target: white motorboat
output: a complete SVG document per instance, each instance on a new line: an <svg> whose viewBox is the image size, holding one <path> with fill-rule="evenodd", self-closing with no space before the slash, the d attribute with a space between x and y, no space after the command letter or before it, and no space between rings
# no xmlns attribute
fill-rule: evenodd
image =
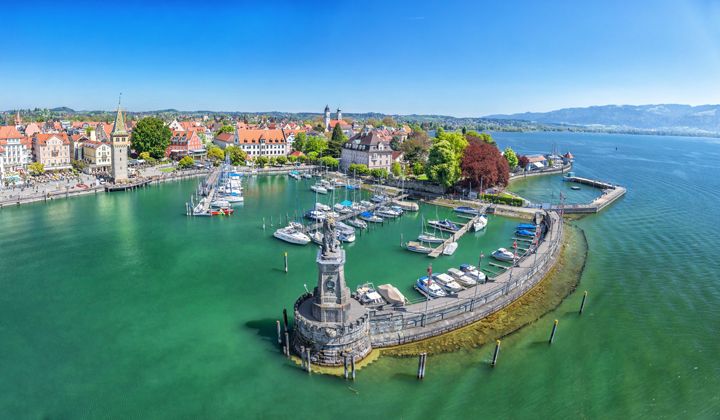
<svg viewBox="0 0 720 420"><path fill-rule="evenodd" d="M377 291L372 283L366 283L357 287L355 295L356 299L361 303L365 305L381 305L386 303L382 296Z"/></svg>
<svg viewBox="0 0 720 420"><path fill-rule="evenodd" d="M403 210L406 211L418 211L420 206L416 203L407 201L393 201L394 205L395 204Z"/></svg>
<svg viewBox="0 0 720 420"><path fill-rule="evenodd" d="M365 221L356 218L352 218L347 220L347 224L360 229L366 229L368 225Z"/></svg>
<svg viewBox="0 0 720 420"><path fill-rule="evenodd" d="M477 280L461 270L456 268L449 268L448 272L459 284L465 287L471 287L477 285Z"/></svg>
<svg viewBox="0 0 720 420"><path fill-rule="evenodd" d="M363 208L367 209L373 206L373 203L369 202L371 201L362 200L361 199L360 204Z"/></svg>
<svg viewBox="0 0 720 420"><path fill-rule="evenodd" d="M487 216L483 215L480 215L473 223L473 229L476 233L477 232L483 229L487 226L488 221Z"/></svg>
<svg viewBox="0 0 720 420"><path fill-rule="evenodd" d="M221 196L222 198L230 203L240 203L244 202L244 198L242 195L228 194L222 194Z"/></svg>
<svg viewBox="0 0 720 420"><path fill-rule="evenodd" d="M422 244L423 243L413 241L409 241L406 245L406 249L413 252L425 254L429 254L431 253L433 249Z"/></svg>
<svg viewBox="0 0 720 420"><path fill-rule="evenodd" d="M337 221L335 225L337 231L342 233L349 234L353 234L355 233L355 229L351 226L340 221Z"/></svg>
<svg viewBox="0 0 720 420"><path fill-rule="evenodd" d="M296 171L292 171L288 173L289 177L294 178L292 179L300 180L301 178L300 174Z"/></svg>
<svg viewBox="0 0 720 420"><path fill-rule="evenodd" d="M461 229L458 225L447 219L442 220L430 220L426 223L442 231L445 231L453 233Z"/></svg>
<svg viewBox="0 0 720 420"><path fill-rule="evenodd" d="M218 208L226 208L230 207L230 202L224 199L217 199L211 202L211 207Z"/></svg>
<svg viewBox="0 0 720 420"><path fill-rule="evenodd" d="M451 242L444 247L442 253L444 255L453 255L455 251L456 251L458 247L458 243L456 242Z"/></svg>
<svg viewBox="0 0 720 420"><path fill-rule="evenodd" d="M375 213L379 216L386 218L395 218L399 216L399 214L391 209L387 208L382 208L375 211Z"/></svg>
<svg viewBox="0 0 720 420"><path fill-rule="evenodd" d="M356 237L354 233L345 233L337 231L336 230L336 235L338 239L342 242L351 243L355 241Z"/></svg>
<svg viewBox="0 0 720 420"><path fill-rule="evenodd" d="M425 233L418 236L418 240L421 242L439 244L439 243L443 243L446 239L429 234Z"/></svg>
<svg viewBox="0 0 720 420"><path fill-rule="evenodd" d="M307 179L312 178L312 175L310 173L306 172L304 173L302 173L302 177Z"/></svg>
<svg viewBox="0 0 720 420"><path fill-rule="evenodd" d="M445 273L438 274L433 274L433 280L440 284L445 290L451 293L457 293L465 289L453 278L453 277Z"/></svg>
<svg viewBox="0 0 720 420"><path fill-rule="evenodd" d="M396 305L403 305L408 302L404 295L394 286L390 284L384 284L377 287L377 291L389 304Z"/></svg>
<svg viewBox="0 0 720 420"><path fill-rule="evenodd" d="M480 283L483 283L487 281L487 276L482 271L478 270L475 266L468 264L461 264L460 269L467 276Z"/></svg>
<svg viewBox="0 0 720 420"><path fill-rule="evenodd" d="M315 204L315 210L325 212L331 211L331 207L327 205L318 202L316 203Z"/></svg>
<svg viewBox="0 0 720 420"><path fill-rule="evenodd" d="M418 278L415 284L415 289L425 296L429 298L435 298L448 296L447 295L446 291L432 279L427 276L422 277Z"/></svg>
<svg viewBox="0 0 720 420"><path fill-rule="evenodd" d="M313 242L317 244L322 245L324 236L322 232L318 231L316 231L309 233L309 236L312 241Z"/></svg>
<svg viewBox="0 0 720 420"><path fill-rule="evenodd" d="M317 193L322 194L328 194L328 192L327 188L321 185L315 184L310 187L311 190Z"/></svg>
<svg viewBox="0 0 720 420"><path fill-rule="evenodd" d="M310 242L311 238L302 231L302 225L292 222L287 226L276 230L273 234L273 236L283 241L295 244L304 245Z"/></svg>
<svg viewBox="0 0 720 420"><path fill-rule="evenodd" d="M510 262L514 261L514 254L508 250L504 248L499 248L491 254L493 258L498 259L496 260Z"/></svg>

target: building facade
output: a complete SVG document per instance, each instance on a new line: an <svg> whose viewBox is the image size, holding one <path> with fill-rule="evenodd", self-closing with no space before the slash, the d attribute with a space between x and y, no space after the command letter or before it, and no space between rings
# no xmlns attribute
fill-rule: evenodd
<svg viewBox="0 0 720 420"><path fill-rule="evenodd" d="M2 164L2 175L9 173L15 173L25 170L30 162L32 157L32 148L30 139L24 136L13 126L0 126L0 161Z"/></svg>
<svg viewBox="0 0 720 420"><path fill-rule="evenodd" d="M213 143L224 149L231 146L239 147L248 154L248 158L254 158L260 156L270 157L285 156L288 152L287 141L282 129L236 129L233 133L221 133L213 139Z"/></svg>
<svg viewBox="0 0 720 420"><path fill-rule="evenodd" d="M166 149L165 154L167 157L178 158L185 156L200 156L204 154L205 150L203 144L197 131L192 130L190 131L183 130L181 131L173 131L170 141L170 143Z"/></svg>
<svg viewBox="0 0 720 420"><path fill-rule="evenodd" d="M393 152L390 146L390 139L374 130L366 130L355 135L344 144L341 152L340 165L342 170L347 170L351 164L364 164L370 169L386 169L389 171L393 161L392 156Z"/></svg>
<svg viewBox="0 0 720 420"><path fill-rule="evenodd" d="M46 171L69 169L71 168L71 159L70 142L66 133L38 133L33 137L32 144L33 156L35 161L41 163Z"/></svg>
<svg viewBox="0 0 720 420"><path fill-rule="evenodd" d="M107 143L90 140L88 140L83 142L82 148L83 152L83 160L87 165L86 172L91 173L108 173L112 165L112 147Z"/></svg>

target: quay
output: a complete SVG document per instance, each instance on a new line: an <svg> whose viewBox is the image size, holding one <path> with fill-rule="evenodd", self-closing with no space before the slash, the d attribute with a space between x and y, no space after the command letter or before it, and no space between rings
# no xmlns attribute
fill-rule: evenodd
<svg viewBox="0 0 720 420"><path fill-rule="evenodd" d="M306 355L309 348L311 363L329 366L341 366L346 358L361 360L374 348L395 346L425 339L452 331L477 321L507 306L519 298L544 278L556 262L562 244L563 226L561 214L555 211L537 211L536 215L542 232L539 244L531 247L514 263L487 282L464 290L450 296L425 300L405 305L395 306L388 304L373 308L364 306L350 297L350 292L345 282L344 271L345 255L334 238L334 220L324 221L324 237L328 239L318 253L317 261L319 270L318 284L312 293L305 293L296 300L294 307L294 325L292 329L292 342L285 343L299 355L301 350ZM406 281L415 281L412 273Z"/></svg>
<svg viewBox="0 0 720 420"><path fill-rule="evenodd" d="M105 192L110 192L125 191L137 189L145 186L151 183L153 181L150 179L143 179L138 181L130 183L116 184L105 184Z"/></svg>
<svg viewBox="0 0 720 420"><path fill-rule="evenodd" d="M621 186L597 180L573 176L565 176L562 181L568 182L572 182L590 186L596 188L602 189L603 193L593 201L587 204L572 204L568 205L554 206L553 209L560 210L565 214L586 214L597 213L624 196L627 190Z"/></svg>

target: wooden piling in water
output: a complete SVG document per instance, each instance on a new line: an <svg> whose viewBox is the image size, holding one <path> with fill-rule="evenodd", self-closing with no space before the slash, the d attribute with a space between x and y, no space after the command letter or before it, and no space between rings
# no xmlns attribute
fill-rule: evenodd
<svg viewBox="0 0 720 420"><path fill-rule="evenodd" d="M288 320L287 311L285 307L283 310L284 327L284 331L288 332Z"/></svg>
<svg viewBox="0 0 720 420"><path fill-rule="evenodd" d="M493 356L491 365L494 367L496 365L500 350L501 342L501 340L496 340L496 344Z"/></svg>
<svg viewBox="0 0 720 420"><path fill-rule="evenodd" d="M355 359L354 355L352 356L351 357L351 374L352 380L355 380L356 376L356 372Z"/></svg>
<svg viewBox="0 0 720 420"><path fill-rule="evenodd" d="M558 319L554 320L554 321L549 340L549 344L552 344L555 336L558 324Z"/></svg>
<svg viewBox="0 0 720 420"><path fill-rule="evenodd" d="M282 344L282 340L281 325L279 320L276 321L277 333L277 337L278 345L280 345Z"/></svg>
<svg viewBox="0 0 720 420"><path fill-rule="evenodd" d="M309 347L305 349L306 353L306 369L308 373L311 373L311 356L310 349Z"/></svg>
<svg viewBox="0 0 720 420"><path fill-rule="evenodd" d="M585 291L584 292L581 304L579 311L580 316L583 312L586 301L586 300L588 293L589 292Z"/></svg>
<svg viewBox="0 0 720 420"><path fill-rule="evenodd" d="M421 353L419 356L418 373L417 377L419 378L417 379L424 379L426 370L426 367L427 353Z"/></svg>
<svg viewBox="0 0 720 420"><path fill-rule="evenodd" d="M284 334L285 336L285 340L286 356L289 357L290 357L290 347L289 336L289 332L286 331Z"/></svg>
<svg viewBox="0 0 720 420"><path fill-rule="evenodd" d="M285 273L288 273L288 254L286 251L284 254L284 269Z"/></svg>
<svg viewBox="0 0 720 420"><path fill-rule="evenodd" d="M348 363L348 358L346 354L344 357L344 378L347 379L349 378Z"/></svg>

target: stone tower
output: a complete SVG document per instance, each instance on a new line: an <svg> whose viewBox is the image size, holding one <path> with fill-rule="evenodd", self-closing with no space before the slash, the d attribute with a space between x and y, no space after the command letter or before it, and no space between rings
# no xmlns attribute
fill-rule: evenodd
<svg viewBox="0 0 720 420"><path fill-rule="evenodd" d="M126 128L123 115L119 103L115 120L112 131L110 135L112 162L112 175L114 183L123 183L128 181L128 172L127 167L129 139L129 135Z"/></svg>
<svg viewBox="0 0 720 420"><path fill-rule="evenodd" d="M330 123L330 109L328 105L326 105L324 112L324 120L325 130L326 132L329 131Z"/></svg>
<svg viewBox="0 0 720 420"><path fill-rule="evenodd" d="M312 308L313 317L322 322L342 322L347 321L350 304L350 291L346 284L344 274L345 252L340 246L335 231L335 221L331 216L323 221L323 245L317 257L318 271L318 281L314 293L315 301Z"/></svg>
<svg viewBox="0 0 720 420"><path fill-rule="evenodd" d="M342 112L340 108L338 108L337 111L337 118L335 119L339 120L342 120Z"/></svg>
<svg viewBox="0 0 720 420"><path fill-rule="evenodd" d="M341 248L335 234L335 221L328 217L323 224L323 244L317 255L318 273L317 285L312 294L305 294L296 301L294 310L295 318L295 327L293 331L293 347L296 353L303 354L302 349L310 349L312 362L317 364L335 366L343 364L346 357L353 357L357 360L364 358L371 350L369 312L356 300L351 298L350 291L346 284L344 272L345 252Z"/></svg>

